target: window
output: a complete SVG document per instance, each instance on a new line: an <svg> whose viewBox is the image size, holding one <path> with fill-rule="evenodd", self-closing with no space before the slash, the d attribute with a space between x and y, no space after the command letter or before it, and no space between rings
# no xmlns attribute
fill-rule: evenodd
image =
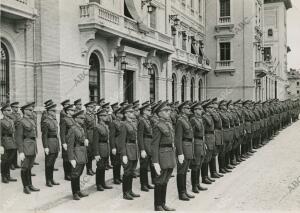
<svg viewBox="0 0 300 213"><path fill-rule="evenodd" d="M133 18L129 11L125 0L124 2L124 16L128 18L133 19Z"/></svg>
<svg viewBox="0 0 300 213"><path fill-rule="evenodd" d="M264 47L264 61L270 61L271 59L271 47Z"/></svg>
<svg viewBox="0 0 300 213"><path fill-rule="evenodd" d="M172 102L174 102L178 99L176 97L177 95L177 79L175 74L172 74Z"/></svg>
<svg viewBox="0 0 300 213"><path fill-rule="evenodd" d="M202 87L203 87L202 83L202 79L199 80L198 91L198 100L201 101L202 101Z"/></svg>
<svg viewBox="0 0 300 213"><path fill-rule="evenodd" d="M185 100L185 99L186 95L185 97L186 91L186 78L187 77L183 76L181 82L181 102L184 102Z"/></svg>
<svg viewBox="0 0 300 213"><path fill-rule="evenodd" d="M226 17L230 16L230 0L220 0L220 17Z"/></svg>
<svg viewBox="0 0 300 213"><path fill-rule="evenodd" d="M150 27L154 29L156 29L157 25L157 18L156 20L157 15L156 12L157 14L156 10L157 11L155 7L153 7L153 10L150 14Z"/></svg>
<svg viewBox="0 0 300 213"><path fill-rule="evenodd" d="M299 86L299 82L297 82L297 86Z"/></svg>
<svg viewBox="0 0 300 213"><path fill-rule="evenodd" d="M273 35L273 30L272 29L268 29L268 37L272 37Z"/></svg>
<svg viewBox="0 0 300 213"><path fill-rule="evenodd" d="M184 31L181 35L182 41L182 50L186 50L186 44L187 36L185 32Z"/></svg>
<svg viewBox="0 0 300 213"><path fill-rule="evenodd" d="M155 77L155 72L154 70L153 74L150 75L150 102L155 102L155 91L156 93L155 89L156 85L155 86L155 81L156 75Z"/></svg>
<svg viewBox="0 0 300 213"><path fill-rule="evenodd" d="M8 51L6 47L2 42L1 45L1 59L0 78L0 104L3 103L9 102L9 63L9 56Z"/></svg>
<svg viewBox="0 0 300 213"><path fill-rule="evenodd" d="M202 0L199 0L198 3L198 9L199 15L202 15Z"/></svg>
<svg viewBox="0 0 300 213"><path fill-rule="evenodd" d="M195 82L194 78L191 79L190 95L190 100L193 101L194 101L194 96Z"/></svg>
<svg viewBox="0 0 300 213"><path fill-rule="evenodd" d="M220 60L222 61L227 60L231 60L231 50L230 46L231 46L230 42L221 42L220 45Z"/></svg>
<svg viewBox="0 0 300 213"><path fill-rule="evenodd" d="M299 94L299 90L297 90L297 94Z"/></svg>
<svg viewBox="0 0 300 213"><path fill-rule="evenodd" d="M94 101L98 102L100 99L100 65L98 57L95 53L92 53L89 60L90 69L89 72L89 91L90 101Z"/></svg>

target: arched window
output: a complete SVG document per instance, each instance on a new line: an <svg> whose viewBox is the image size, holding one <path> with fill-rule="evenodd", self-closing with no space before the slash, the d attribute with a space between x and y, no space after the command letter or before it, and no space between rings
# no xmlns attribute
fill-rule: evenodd
<svg viewBox="0 0 300 213"><path fill-rule="evenodd" d="M2 42L1 45L1 61L0 80L0 103L4 103L9 102L9 96L10 98L9 89L9 56L8 51L6 47Z"/></svg>
<svg viewBox="0 0 300 213"><path fill-rule="evenodd" d="M186 97L186 78L187 77L183 76L181 82L181 102L184 102Z"/></svg>
<svg viewBox="0 0 300 213"><path fill-rule="evenodd" d="M199 80L198 91L198 97L199 101L202 101L202 90L203 84L202 83L202 79Z"/></svg>
<svg viewBox="0 0 300 213"><path fill-rule="evenodd" d="M156 72L154 71L150 76L150 102L155 102L156 98L155 94L156 92L156 87L155 89L156 85L156 81L155 83L156 79Z"/></svg>
<svg viewBox="0 0 300 213"><path fill-rule="evenodd" d="M177 78L175 74L173 72L172 77L172 102L173 102L177 101L177 97L176 99L177 95Z"/></svg>
<svg viewBox="0 0 300 213"><path fill-rule="evenodd" d="M194 95L195 85L195 81L193 77L191 80L190 95L190 100L193 101L194 101Z"/></svg>
<svg viewBox="0 0 300 213"><path fill-rule="evenodd" d="M271 37L273 36L273 29L268 29L268 36Z"/></svg>
<svg viewBox="0 0 300 213"><path fill-rule="evenodd" d="M97 103L100 99L100 64L98 56L94 53L92 53L89 60L90 69L89 72L89 96L91 101L96 101Z"/></svg>

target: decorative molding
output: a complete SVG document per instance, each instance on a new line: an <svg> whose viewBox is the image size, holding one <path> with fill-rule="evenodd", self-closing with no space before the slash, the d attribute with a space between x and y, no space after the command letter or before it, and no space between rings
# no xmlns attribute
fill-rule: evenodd
<svg viewBox="0 0 300 213"><path fill-rule="evenodd" d="M114 59L114 55L113 50L117 51L117 49L121 46L121 42L123 38L119 37L114 37L116 38L109 39L108 42L108 50L109 60L110 62Z"/></svg>
<svg viewBox="0 0 300 213"><path fill-rule="evenodd" d="M95 29L90 29L88 30L80 30L80 39L81 49L81 53L82 57L86 56L86 55L88 52L88 42L96 40L95 39L95 38L97 30Z"/></svg>
<svg viewBox="0 0 300 213"><path fill-rule="evenodd" d="M228 75L233 76L236 70L234 69L236 68L233 68L229 69L220 69L214 70L215 75L218 76L221 74L230 74Z"/></svg>

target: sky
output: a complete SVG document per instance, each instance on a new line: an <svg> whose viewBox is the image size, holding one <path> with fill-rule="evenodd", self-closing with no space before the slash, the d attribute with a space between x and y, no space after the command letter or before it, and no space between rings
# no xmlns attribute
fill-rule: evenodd
<svg viewBox="0 0 300 213"><path fill-rule="evenodd" d="M290 46L291 50L292 51L288 53L288 69L292 68L295 69L300 69L300 0L292 0L292 3L293 7L287 11L287 45Z"/></svg>

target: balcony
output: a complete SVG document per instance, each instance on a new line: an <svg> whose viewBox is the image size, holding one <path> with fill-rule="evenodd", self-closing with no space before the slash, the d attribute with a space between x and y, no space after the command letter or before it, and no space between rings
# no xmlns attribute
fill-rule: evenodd
<svg viewBox="0 0 300 213"><path fill-rule="evenodd" d="M214 71L216 76L218 76L220 74L228 74L233 75L235 71L235 69L233 65L233 61L231 60L224 60L220 61L216 61L216 67Z"/></svg>
<svg viewBox="0 0 300 213"><path fill-rule="evenodd" d="M232 24L231 16L221 16L223 17L219 17L218 20L216 27L215 25L215 29L218 33L221 30L227 30L225 29L231 30L234 26L233 22Z"/></svg>
<svg viewBox="0 0 300 213"><path fill-rule="evenodd" d="M261 61L257 61L256 63L255 61L255 73L257 78L261 78L267 75L268 71L268 68L265 62Z"/></svg>
<svg viewBox="0 0 300 213"><path fill-rule="evenodd" d="M1 7L1 16L7 17L8 18L18 20L25 19L34 20L37 15L37 11L35 8L34 4L34 0L1 0L0 9Z"/></svg>
<svg viewBox="0 0 300 213"><path fill-rule="evenodd" d="M88 4L80 6L80 19L79 28L81 32L92 31L96 31L106 37L119 37L145 48L146 47L154 48L166 52L171 53L175 52L172 43L173 43L172 37L165 34L149 28L149 32L142 32L138 22L134 20L118 14L108 10L104 8L100 5L95 3L88 3Z"/></svg>

